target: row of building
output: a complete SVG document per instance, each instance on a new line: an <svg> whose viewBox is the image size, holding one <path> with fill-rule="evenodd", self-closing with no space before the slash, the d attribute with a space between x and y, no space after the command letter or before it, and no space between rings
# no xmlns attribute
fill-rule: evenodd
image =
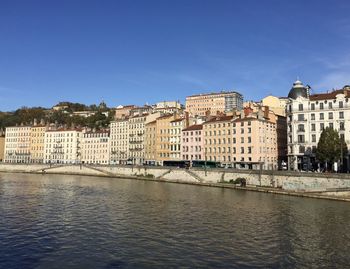
<svg viewBox="0 0 350 269"><path fill-rule="evenodd" d="M59 128L55 125L35 124L28 126L15 126L6 128L6 136L4 140L4 161L12 163L52 163L137 164L161 165L164 161L191 160L219 162L224 165L242 168L256 168L261 165L266 169L277 169L284 162L292 170L311 170L317 166L315 151L322 130L328 126L338 130L345 143L350 144L350 89L347 85L342 89L320 94L311 94L310 89L297 80L294 84L287 97L268 96L259 102L243 102L243 96L236 92L223 92L190 96L186 98L185 108L178 102L160 102L155 105L139 107L131 105L117 107L115 111L115 120L110 123L109 129L101 130L90 130L84 127L78 128Z"/></svg>

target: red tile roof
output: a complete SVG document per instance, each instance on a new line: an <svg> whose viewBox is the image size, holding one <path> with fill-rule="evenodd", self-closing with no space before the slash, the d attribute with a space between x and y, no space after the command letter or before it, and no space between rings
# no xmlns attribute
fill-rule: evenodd
<svg viewBox="0 0 350 269"><path fill-rule="evenodd" d="M336 99L336 95L340 94L344 94L346 97L350 97L350 90L339 89L341 90L337 90L327 93L323 93L310 95L310 98L308 98L312 101L321 100Z"/></svg>
<svg viewBox="0 0 350 269"><path fill-rule="evenodd" d="M190 126L182 130L183 131L187 131L198 130L202 130L203 129L203 125L193 125L191 126Z"/></svg>

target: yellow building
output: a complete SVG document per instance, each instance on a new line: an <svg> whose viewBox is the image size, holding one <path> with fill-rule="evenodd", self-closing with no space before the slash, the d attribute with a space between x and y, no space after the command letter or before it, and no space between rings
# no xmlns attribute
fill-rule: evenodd
<svg viewBox="0 0 350 269"><path fill-rule="evenodd" d="M262 106L268 106L270 110L274 112L276 115L285 116L286 114L286 106L288 99L289 98L281 98L274 96L270 95L264 98L263 98L261 102Z"/></svg>
<svg viewBox="0 0 350 269"><path fill-rule="evenodd" d="M205 160L219 162L226 164L232 162L232 155L231 151L232 143L232 132L231 134L233 116L225 116L218 116L214 117L203 124L204 140L204 156Z"/></svg>
<svg viewBox="0 0 350 269"><path fill-rule="evenodd" d="M4 160L5 143L5 135L1 135L0 138L0 161L3 162Z"/></svg>
<svg viewBox="0 0 350 269"><path fill-rule="evenodd" d="M175 160L174 155L172 155L172 150L175 144L171 142L172 132L174 132L173 127L171 123L176 121L178 117L177 114L171 114L169 115L165 115L161 117L157 118L156 125L156 159L159 164L162 164L163 161L168 160ZM180 148L179 146L179 156L180 154L181 146ZM180 140L181 138L181 130L180 132Z"/></svg>
<svg viewBox="0 0 350 269"><path fill-rule="evenodd" d="M48 128L44 125L35 125L31 127L30 146L30 154L31 152L30 158L30 162L33 163L43 163L44 159L44 149L45 133L47 129Z"/></svg>

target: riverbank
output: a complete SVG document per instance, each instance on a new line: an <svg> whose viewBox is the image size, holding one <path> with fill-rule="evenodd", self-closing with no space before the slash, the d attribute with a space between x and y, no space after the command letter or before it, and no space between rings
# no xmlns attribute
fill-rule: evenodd
<svg viewBox="0 0 350 269"><path fill-rule="evenodd" d="M206 170L201 168L184 169L168 167L120 166L77 165L58 165L36 164L0 164L0 172L7 173L55 174L70 175L95 176L114 178L124 178L140 180L146 180L162 182L188 184L200 186L223 188L269 193L274 194L285 195L350 202L350 177L346 174L321 174L299 173L276 171L262 171L242 170L220 169L210 169ZM242 187L229 182L242 178L246 180L248 186Z"/></svg>

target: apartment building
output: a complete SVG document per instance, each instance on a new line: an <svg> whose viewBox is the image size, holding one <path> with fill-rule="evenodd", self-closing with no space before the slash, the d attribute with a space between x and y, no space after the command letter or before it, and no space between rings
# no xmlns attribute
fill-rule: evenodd
<svg viewBox="0 0 350 269"><path fill-rule="evenodd" d="M186 97L186 111L192 116L205 116L209 113L211 115L215 115L219 112L222 113L229 112L235 110L241 110L243 106L243 97L240 93L233 91L226 92L222 91L223 92L204 94L194 95Z"/></svg>
<svg viewBox="0 0 350 269"><path fill-rule="evenodd" d="M232 162L232 151L231 153L232 145L232 135L231 133L233 116L218 115L203 123L204 141L204 160L208 161L212 161L224 163L224 164Z"/></svg>
<svg viewBox="0 0 350 269"><path fill-rule="evenodd" d="M21 126L17 126L7 127L5 135L5 149L4 158L5 162L10 163L30 163L31 135L31 126Z"/></svg>
<svg viewBox="0 0 350 269"><path fill-rule="evenodd" d="M145 136L145 125L150 122L158 118L162 114L158 113L154 113L152 114L143 114L135 116L129 118L129 154L128 158L133 164L142 165L145 161L145 146L144 142Z"/></svg>
<svg viewBox="0 0 350 269"><path fill-rule="evenodd" d="M110 160L110 134L109 130L99 130L97 131L88 131L82 133L81 142L81 159L82 163L89 164L98 164L105 165L109 164Z"/></svg>
<svg viewBox="0 0 350 269"><path fill-rule="evenodd" d="M128 159L129 153L129 118L121 118L110 123L110 163L113 164L126 164Z"/></svg>
<svg viewBox="0 0 350 269"><path fill-rule="evenodd" d="M5 147L5 133L4 135L3 131L1 131L0 138L0 162L3 162L4 161Z"/></svg>
<svg viewBox="0 0 350 269"><path fill-rule="evenodd" d="M318 169L318 164L315 153L320 136L323 130L328 127L338 130L341 138L348 145L350 145L350 134L348 130L350 129L350 86L345 86L341 89L331 91L326 93L314 94L310 95L308 87L304 86L301 81L297 80L294 84L288 95L287 111L288 145L288 166L290 170L309 170ZM348 170L349 164L349 158L345 158L344 165Z"/></svg>
<svg viewBox="0 0 350 269"><path fill-rule="evenodd" d="M155 120L145 124L145 138L144 142L145 148L145 163L149 165L153 165L157 164L156 158L157 156L156 145L157 125L157 121Z"/></svg>
<svg viewBox="0 0 350 269"><path fill-rule="evenodd" d="M183 124L183 120L178 118L179 116L176 114L165 115L157 118L156 123L156 148L157 162L161 165L163 161L170 160L177 160L181 159L181 145L180 147L181 139L181 132Z"/></svg>
<svg viewBox="0 0 350 269"><path fill-rule="evenodd" d="M181 152L181 143L182 131L185 127L186 121L184 118L177 118L179 119L172 120L170 123L170 131L169 135L170 135L169 139L170 145L170 158L173 160L180 160L182 159Z"/></svg>
<svg viewBox="0 0 350 269"><path fill-rule="evenodd" d="M82 129L71 129L62 128L55 130L48 130L45 132L44 149L44 163L74 164L81 163L81 149Z"/></svg>
<svg viewBox="0 0 350 269"><path fill-rule="evenodd" d="M31 152L30 158L30 162L33 163L43 163L44 159L44 151L45 133L48 129L47 125L39 124L40 125L34 124L31 129L30 144L30 154Z"/></svg>
<svg viewBox="0 0 350 269"><path fill-rule="evenodd" d="M182 160L204 160L204 156L203 152L204 148L204 138L203 125L199 124L201 125L193 125L183 129L182 132L182 138L181 152Z"/></svg>
<svg viewBox="0 0 350 269"><path fill-rule="evenodd" d="M239 116L234 118L232 122L232 162L234 163L234 167L240 168L259 169L261 164L264 170L276 170L278 167L278 153L277 130L276 118L275 114L267 109L254 112L249 108L245 108L244 112Z"/></svg>

